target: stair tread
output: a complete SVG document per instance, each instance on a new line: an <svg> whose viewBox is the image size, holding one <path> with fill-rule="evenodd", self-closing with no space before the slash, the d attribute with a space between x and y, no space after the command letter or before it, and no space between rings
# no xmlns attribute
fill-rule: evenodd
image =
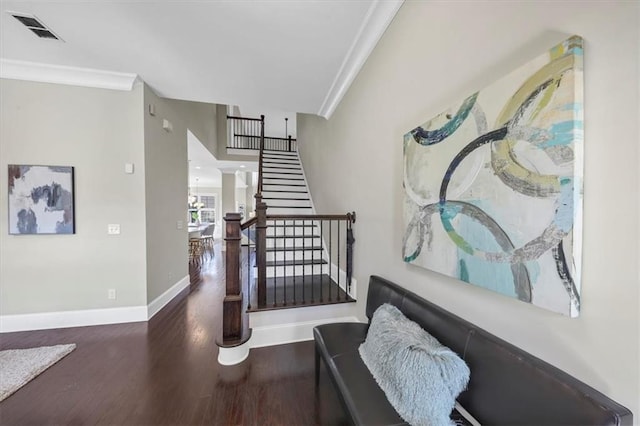
<svg viewBox="0 0 640 426"><path fill-rule="evenodd" d="M285 219L267 219L268 224L269 222L269 227L275 227L280 228L284 227L286 228L290 228L292 227L291 223L278 225L277 223L272 223L275 221L281 222ZM313 224L300 224L298 219L295 219L295 220L299 222L294 225L296 228L305 227L317 227L317 225L312 223ZM315 219L301 219L306 221L307 220L311 221ZM290 219L289 221L294 220L294 219Z"/></svg>
<svg viewBox="0 0 640 426"><path fill-rule="evenodd" d="M306 187L306 184L285 184L267 183L263 183L263 187L266 186L283 186L300 187ZM267 191L262 191L265 192L269 192Z"/></svg>
<svg viewBox="0 0 640 426"><path fill-rule="evenodd" d="M281 160L279 159L267 159L265 160L263 156L263 168L266 167L278 168L281 166L298 166L294 168L299 168L300 164L297 160L279 161L273 161L276 160ZM266 166L268 164L271 166Z"/></svg>
<svg viewBox="0 0 640 426"><path fill-rule="evenodd" d="M278 309L324 305L331 304L355 302L328 274L312 274L306 275L268 278L266 282L266 304L259 306L256 299L257 295L257 291L254 286L251 296L252 302L250 312Z"/></svg>
<svg viewBox="0 0 640 426"><path fill-rule="evenodd" d="M286 239L314 238L320 238L320 236L318 235L307 234L304 234L300 235L267 235L266 238L269 239L281 239L288 238Z"/></svg>
<svg viewBox="0 0 640 426"><path fill-rule="evenodd" d="M287 260L266 261L266 267L281 266L292 266L313 265L320 265L327 264L327 261L324 259L291 259Z"/></svg>
<svg viewBox="0 0 640 426"><path fill-rule="evenodd" d="M280 167L283 166L294 166L300 164L298 163L281 162L269 161L263 161L263 169L266 168L277 168L286 169L301 170L301 168L299 167ZM267 164L278 164L282 166L264 166Z"/></svg>
<svg viewBox="0 0 640 426"><path fill-rule="evenodd" d="M298 162L299 160L300 159L296 156L290 155L283 155L277 154L273 153L275 154L264 154L263 157L263 161L264 159L273 160L289 160Z"/></svg>
<svg viewBox="0 0 640 426"><path fill-rule="evenodd" d="M280 162L279 164L284 164L299 165L300 163L299 159L296 157L289 157L277 156L275 157L263 155L263 163L267 162L264 160L274 160L287 161L284 163Z"/></svg>
<svg viewBox="0 0 640 426"><path fill-rule="evenodd" d="M300 244L298 245L293 245L290 247L268 247L266 248L266 252L281 252L302 251L317 251L322 250L322 246L312 246L304 247Z"/></svg>
<svg viewBox="0 0 640 426"><path fill-rule="evenodd" d="M280 177L271 177L263 176L263 180L265 179L278 180L297 181L304 181L304 179L302 178L298 178Z"/></svg>
<svg viewBox="0 0 640 426"><path fill-rule="evenodd" d="M282 189L275 189L267 191L262 191L263 194L267 192L282 192L292 194L308 194L308 192L306 191L286 191Z"/></svg>
<svg viewBox="0 0 640 426"><path fill-rule="evenodd" d="M265 200L287 200L304 201L308 201L311 199L307 198L296 198L278 197L264 197L263 195L262 199Z"/></svg>
<svg viewBox="0 0 640 426"><path fill-rule="evenodd" d="M293 151L274 150L264 149L263 148L263 153L268 153L271 155L276 154L278 155L295 156L297 157L297 152Z"/></svg>
<svg viewBox="0 0 640 426"><path fill-rule="evenodd" d="M272 172L264 171L263 174L263 178L269 178L266 174L288 175L293 175L300 176L304 175L302 173L290 172Z"/></svg>

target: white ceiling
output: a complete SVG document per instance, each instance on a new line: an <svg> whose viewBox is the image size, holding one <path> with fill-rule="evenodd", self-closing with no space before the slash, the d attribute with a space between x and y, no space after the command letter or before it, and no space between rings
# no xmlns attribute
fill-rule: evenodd
<svg viewBox="0 0 640 426"><path fill-rule="evenodd" d="M284 111L315 113L327 116L335 107L400 6L403 0L333 0L199 1L141 0L137 1L75 0L1 1L0 56L5 59L137 74L162 97L243 106L257 106ZM65 41L61 42L38 38L9 15L7 11L33 14Z"/></svg>

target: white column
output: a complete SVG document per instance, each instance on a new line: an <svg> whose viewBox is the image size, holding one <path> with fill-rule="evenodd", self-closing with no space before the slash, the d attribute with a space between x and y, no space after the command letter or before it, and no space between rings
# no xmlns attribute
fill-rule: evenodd
<svg viewBox="0 0 640 426"><path fill-rule="evenodd" d="M222 174L222 194L221 201L222 217L224 218L225 214L231 212L235 212L236 206L236 181L235 170L221 170ZM221 226L223 240L225 236L225 224L223 219ZM223 251L226 250L226 241L222 247Z"/></svg>
<svg viewBox="0 0 640 426"><path fill-rule="evenodd" d="M246 172L246 179L245 177L247 187L246 190L246 201L245 199L246 206L246 210L247 218L251 217L250 213L254 211L254 206L255 200L254 198L256 190L255 183L252 179L253 172Z"/></svg>

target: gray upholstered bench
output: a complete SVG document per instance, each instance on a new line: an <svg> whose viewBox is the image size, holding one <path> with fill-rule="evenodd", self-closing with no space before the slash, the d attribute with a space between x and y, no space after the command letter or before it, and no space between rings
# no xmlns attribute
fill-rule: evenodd
<svg viewBox="0 0 640 426"><path fill-rule="evenodd" d="M480 424L524 425L629 425L633 423L632 414L628 409L566 373L383 278L372 276L368 291L366 313L369 321L377 308L384 303L395 305L410 319L418 324L465 360L472 372L468 388L457 400ZM334 323L319 326L314 329L316 349L316 384L319 380L320 360L324 363L346 413L354 425L399 425L406 424L389 403L360 357L358 347L367 337L368 323ZM460 419L459 413L453 413L451 418Z"/></svg>

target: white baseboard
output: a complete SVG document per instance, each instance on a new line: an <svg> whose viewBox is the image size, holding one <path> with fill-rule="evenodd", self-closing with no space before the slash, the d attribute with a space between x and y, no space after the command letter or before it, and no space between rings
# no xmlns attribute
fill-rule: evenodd
<svg viewBox="0 0 640 426"><path fill-rule="evenodd" d="M111 308L80 310L11 315L0 315L0 333L76 327L113 324L146 321L150 319L183 290L189 286L189 276L187 275L146 306L138 306Z"/></svg>
<svg viewBox="0 0 640 426"><path fill-rule="evenodd" d="M161 295L148 304L147 309L147 319L151 319L155 315L167 304L174 298L183 290L188 287L190 283L190 279L189 275L187 275L184 277L175 284Z"/></svg>
<svg viewBox="0 0 640 426"><path fill-rule="evenodd" d="M255 348L305 341L313 339L313 328L318 325L329 323L342 322L358 322L357 318L353 316L345 317L329 318L310 321L290 323L275 325L256 327L252 328L252 334L249 342L250 348Z"/></svg>
<svg viewBox="0 0 640 426"><path fill-rule="evenodd" d="M239 364L243 361L248 357L250 348L248 342L246 343L235 347L227 348L219 347L218 362L222 365L226 366Z"/></svg>
<svg viewBox="0 0 640 426"><path fill-rule="evenodd" d="M147 321L147 307L143 306L128 307L97 309L40 313L12 315L4 315L0 316L0 332L4 333L9 332L40 330L75 327Z"/></svg>

